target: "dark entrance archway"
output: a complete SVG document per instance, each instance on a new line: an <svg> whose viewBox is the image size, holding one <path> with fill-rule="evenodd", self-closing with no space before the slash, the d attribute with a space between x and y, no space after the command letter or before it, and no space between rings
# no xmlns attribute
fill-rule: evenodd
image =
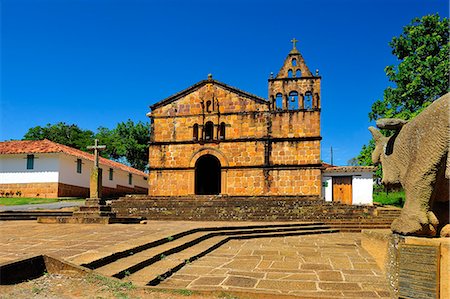
<svg viewBox="0 0 450 299"><path fill-rule="evenodd" d="M196 161L195 168L195 194L202 195L212 195L221 193L221 166L220 162L216 157L212 155L207 154L202 156Z"/></svg>

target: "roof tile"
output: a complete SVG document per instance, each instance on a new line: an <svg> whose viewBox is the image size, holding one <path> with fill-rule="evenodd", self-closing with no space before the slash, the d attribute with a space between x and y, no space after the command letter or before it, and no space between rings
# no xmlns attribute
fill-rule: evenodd
<svg viewBox="0 0 450 299"><path fill-rule="evenodd" d="M49 153L63 153L80 158L83 158L87 160L94 161L94 155L80 150L45 139L43 140L35 140L13 141L0 142L0 154L26 154ZM109 167L123 170L123 171L147 177L147 174L139 170L111 160L99 156L99 163Z"/></svg>

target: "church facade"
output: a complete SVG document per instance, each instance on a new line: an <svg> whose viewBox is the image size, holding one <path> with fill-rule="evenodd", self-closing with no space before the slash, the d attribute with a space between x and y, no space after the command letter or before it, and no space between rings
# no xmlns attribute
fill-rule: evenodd
<svg viewBox="0 0 450 299"><path fill-rule="evenodd" d="M149 196L172 196L218 194L233 196L254 196L271 195L320 197L321 192L320 127L321 95L321 78L316 70L314 75L309 69L300 53L296 48L294 39L293 46L276 77L272 75L268 81L268 100L214 80L210 74L208 78L151 106L148 115L151 121L149 188Z"/></svg>

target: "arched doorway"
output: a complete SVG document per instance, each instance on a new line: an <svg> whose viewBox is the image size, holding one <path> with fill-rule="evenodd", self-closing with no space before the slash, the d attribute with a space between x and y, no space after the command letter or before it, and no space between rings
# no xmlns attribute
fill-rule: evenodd
<svg viewBox="0 0 450 299"><path fill-rule="evenodd" d="M208 154L202 156L196 161L195 168L195 194L202 195L206 195L221 194L221 167L220 162L215 156Z"/></svg>

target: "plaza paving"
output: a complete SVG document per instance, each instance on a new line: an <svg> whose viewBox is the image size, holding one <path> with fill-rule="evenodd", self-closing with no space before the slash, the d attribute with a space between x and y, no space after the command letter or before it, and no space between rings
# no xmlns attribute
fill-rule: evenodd
<svg viewBox="0 0 450 299"><path fill-rule="evenodd" d="M390 297L384 276L372 258L360 245L360 233L334 233L332 234L296 236L277 238L267 238L247 240L232 240L205 256L189 264L161 283L158 287L179 289L236 291L251 293L285 294L312 297L361 297L371 298ZM88 262L115 252L127 249L190 229L198 227L241 225L250 225L250 222L189 222L185 221L169 222L150 221L146 224L128 225L105 225L39 224L33 221L2 221L0 225L0 263L38 254L47 254L80 264Z"/></svg>

